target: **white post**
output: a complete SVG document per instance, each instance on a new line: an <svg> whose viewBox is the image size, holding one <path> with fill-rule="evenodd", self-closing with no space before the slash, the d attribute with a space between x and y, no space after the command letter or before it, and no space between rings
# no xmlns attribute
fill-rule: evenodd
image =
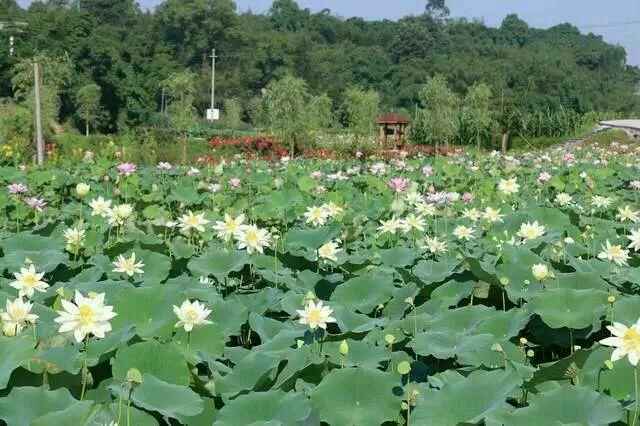
<svg viewBox="0 0 640 426"><path fill-rule="evenodd" d="M212 49L212 64L211 85L211 109L213 110L215 107L215 76L216 54L216 50Z"/></svg>
<svg viewBox="0 0 640 426"><path fill-rule="evenodd" d="M41 106L40 99L40 80L39 65L36 63L34 63L34 75L35 83L34 87L35 109L36 138L37 158L37 164L41 166L44 162L44 142L42 128Z"/></svg>

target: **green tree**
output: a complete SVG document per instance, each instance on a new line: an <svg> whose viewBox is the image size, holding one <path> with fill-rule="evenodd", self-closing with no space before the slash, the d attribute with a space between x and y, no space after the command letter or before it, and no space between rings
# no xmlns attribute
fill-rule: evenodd
<svg viewBox="0 0 640 426"><path fill-rule="evenodd" d="M375 121L379 112L380 104L380 96L375 90L367 90L357 87L351 87L345 92L344 99L342 106L345 117L345 121L349 130L354 134L361 137L372 136L375 131Z"/></svg>
<svg viewBox="0 0 640 426"><path fill-rule="evenodd" d="M94 83L90 83L81 87L76 93L77 114L81 117L85 124L85 135L89 137L90 124L93 124L94 126L102 111L100 102L102 94L100 86L99 86Z"/></svg>
<svg viewBox="0 0 640 426"><path fill-rule="evenodd" d="M285 143L289 143L291 156L294 156L297 144L305 137L308 130L308 119L307 110L309 102L311 98L307 85L304 80L288 75L281 79L271 82L264 91L262 105L264 117L269 128L280 136Z"/></svg>
<svg viewBox="0 0 640 426"><path fill-rule="evenodd" d="M490 87L483 83L478 83L471 87L468 91L465 97L462 112L465 122L477 146L480 151L482 140L490 130L492 125L492 120L491 104L492 92Z"/></svg>
<svg viewBox="0 0 640 426"><path fill-rule="evenodd" d="M420 97L424 109L419 115L420 124L429 136L430 141L435 144L437 150L439 144L443 143L448 147L450 142L455 138L458 130L458 122L457 117L459 105L459 100L456 94L451 91L445 78L443 75L437 75L429 79L429 80L420 92Z"/></svg>
<svg viewBox="0 0 640 426"><path fill-rule="evenodd" d="M173 128L181 135L182 147L182 162L186 163L187 157L188 130L195 124L197 113L194 106L196 77L194 73L187 71L172 74L169 78L165 80L164 85L167 89L170 99L167 109L169 120Z"/></svg>

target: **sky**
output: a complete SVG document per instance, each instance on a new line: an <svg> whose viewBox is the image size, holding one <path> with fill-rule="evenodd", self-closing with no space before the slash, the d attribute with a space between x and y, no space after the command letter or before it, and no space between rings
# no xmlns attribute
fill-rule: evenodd
<svg viewBox="0 0 640 426"><path fill-rule="evenodd" d="M584 32L591 32L602 35L607 42L621 45L627 49L628 63L640 66L640 0L609 0L605 3L600 0L446 0L453 17L479 18L490 26L497 26L507 14L516 13L533 27L544 28L566 22L575 25ZM299 6L316 11L329 9L338 16L346 17L358 16L367 19L396 19L411 14L418 14L423 11L427 0L298 0ZM251 10L257 13L268 10L272 0L236 0L239 11ZM153 7L162 0L137 0L143 7ZM22 5L27 4L30 0L18 0Z"/></svg>

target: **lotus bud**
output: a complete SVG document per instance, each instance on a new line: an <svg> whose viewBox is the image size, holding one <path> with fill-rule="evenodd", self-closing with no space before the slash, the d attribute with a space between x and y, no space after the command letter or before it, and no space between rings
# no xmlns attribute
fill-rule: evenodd
<svg viewBox="0 0 640 426"><path fill-rule="evenodd" d="M211 395L215 395L216 393L216 389L215 382L212 378L212 380L208 381L204 386Z"/></svg>
<svg viewBox="0 0 640 426"><path fill-rule="evenodd" d="M344 356L347 356L349 352L349 346L346 340L342 340L341 344L340 342L339 350L340 354Z"/></svg>
<svg viewBox="0 0 640 426"><path fill-rule="evenodd" d="M76 192L79 198L84 198L90 191L90 187L88 184L82 183L78 183L76 186Z"/></svg>

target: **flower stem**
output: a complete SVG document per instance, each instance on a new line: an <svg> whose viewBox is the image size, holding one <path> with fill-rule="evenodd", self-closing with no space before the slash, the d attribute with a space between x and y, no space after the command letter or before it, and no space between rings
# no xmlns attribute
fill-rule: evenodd
<svg viewBox="0 0 640 426"><path fill-rule="evenodd" d="M634 415L633 419L632 426L635 426L638 419L639 412L638 401L639 394L638 393L638 367L637 367L635 368L634 369L634 378L635 400L635 404Z"/></svg>
<svg viewBox="0 0 640 426"><path fill-rule="evenodd" d="M86 353L83 361L82 374L82 386L80 400L82 401L84 398L85 393L86 389L87 379L87 366Z"/></svg>

